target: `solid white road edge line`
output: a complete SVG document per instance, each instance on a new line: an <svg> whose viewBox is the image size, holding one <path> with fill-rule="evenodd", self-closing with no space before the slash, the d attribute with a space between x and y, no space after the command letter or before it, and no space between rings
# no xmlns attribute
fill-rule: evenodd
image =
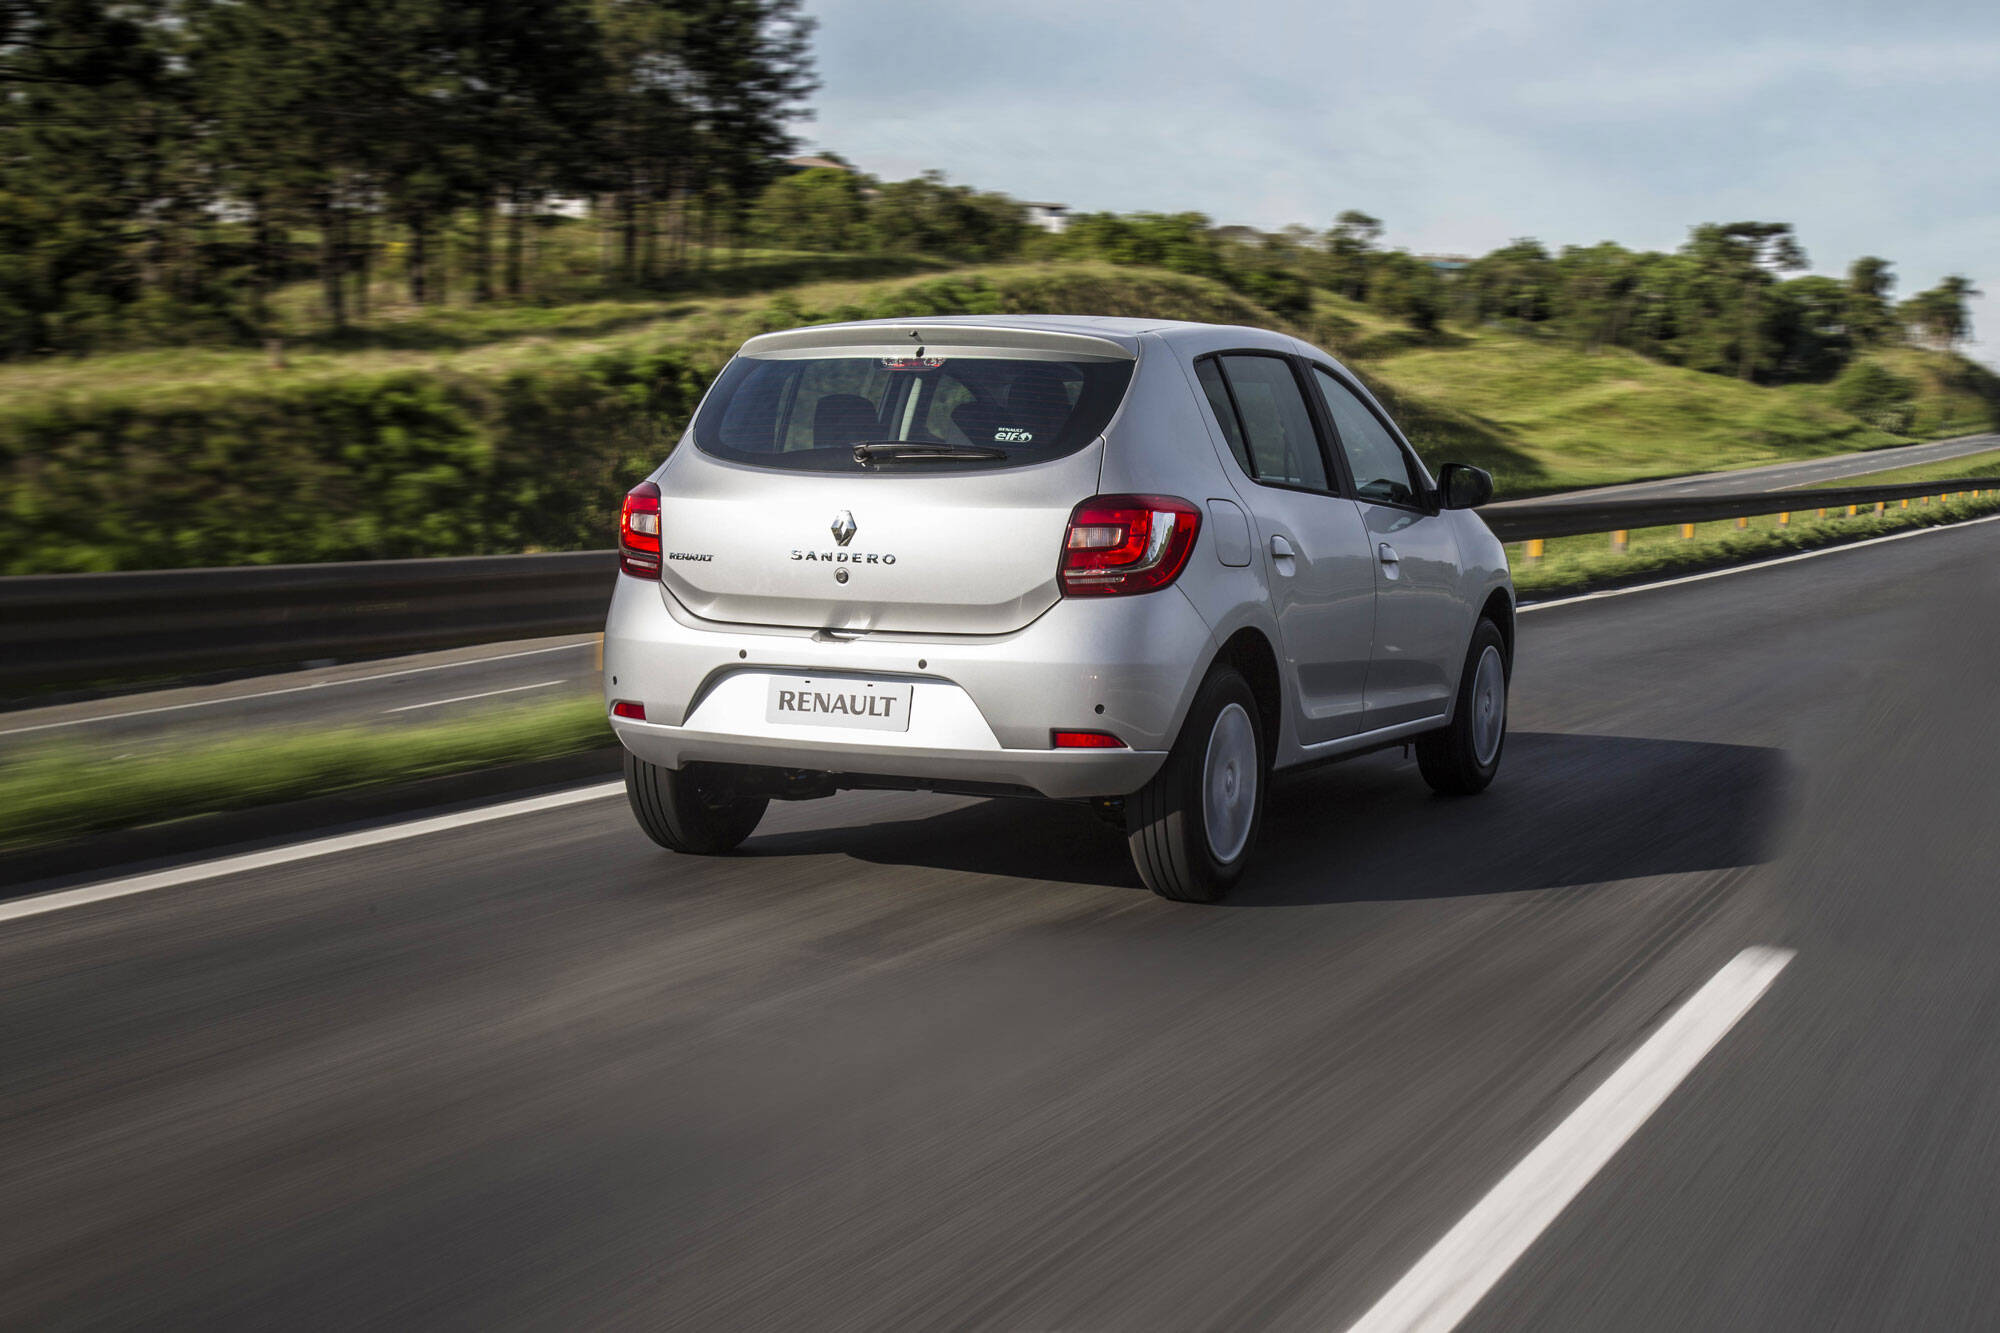
<svg viewBox="0 0 2000 1333"><path fill-rule="evenodd" d="M448 662L251 693L127 711L0 730L0 736L5 736L183 710L234 703L324 689L558 652L573 651L595 647L593 639L582 642Z"/></svg>
<svg viewBox="0 0 2000 1333"><path fill-rule="evenodd" d="M1916 529L1812 550L1781 557L1652 582L1523 604L1517 608L1517 614L1609 598L1752 572L1777 566L1925 535L1955 531L2000 520L2000 514Z"/></svg>
<svg viewBox="0 0 2000 1333"><path fill-rule="evenodd" d="M0 923L244 872L260 870L347 851L367 848L442 832L585 803L624 793L624 782L614 781L480 808L209 861L4 902L0 902Z"/></svg>
<svg viewBox="0 0 2000 1333"><path fill-rule="evenodd" d="M385 715L499 696L512 693L545 688L565 682L558 679L443 699L430 701L383 710Z"/></svg>
<svg viewBox="0 0 2000 1333"><path fill-rule="evenodd" d="M1453 1227L1352 1327L1348 1333L1444 1333L1457 1325L1759 999L1794 956L1793 950L1754 946L1739 953L1681 1005L1658 1029Z"/></svg>

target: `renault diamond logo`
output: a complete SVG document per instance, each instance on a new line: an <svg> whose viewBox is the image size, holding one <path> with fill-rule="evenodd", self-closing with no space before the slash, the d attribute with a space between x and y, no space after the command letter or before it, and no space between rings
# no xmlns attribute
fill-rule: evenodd
<svg viewBox="0 0 2000 1333"><path fill-rule="evenodd" d="M831 532L839 546L847 546L856 534L857 526L850 511L842 510L831 525Z"/></svg>

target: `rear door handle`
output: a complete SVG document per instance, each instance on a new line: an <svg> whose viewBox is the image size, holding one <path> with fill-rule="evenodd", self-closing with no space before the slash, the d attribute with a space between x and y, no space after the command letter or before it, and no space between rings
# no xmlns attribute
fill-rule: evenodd
<svg viewBox="0 0 2000 1333"><path fill-rule="evenodd" d="M1296 555L1294 549L1288 540L1282 535L1273 535L1270 540L1270 547L1272 555L1276 558L1292 558Z"/></svg>
<svg viewBox="0 0 2000 1333"><path fill-rule="evenodd" d="M1381 562L1385 565L1395 565L1399 563L1399 557L1394 548L1385 542L1378 545L1378 555Z"/></svg>

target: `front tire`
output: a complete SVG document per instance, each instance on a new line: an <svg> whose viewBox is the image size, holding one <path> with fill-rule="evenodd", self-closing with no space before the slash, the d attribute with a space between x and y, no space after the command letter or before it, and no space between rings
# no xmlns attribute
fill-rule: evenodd
<svg viewBox="0 0 2000 1333"><path fill-rule="evenodd" d="M1492 620L1481 618L1475 629L1461 676L1452 722L1446 729L1420 736L1414 744L1422 778L1440 795L1471 795L1483 791L1497 774L1506 733L1509 668L1503 636Z"/></svg>
<svg viewBox="0 0 2000 1333"><path fill-rule="evenodd" d="M692 764L677 770L654 765L628 752L624 756L624 770L629 802L639 825L654 842L671 851L699 855L716 855L733 850L751 834L768 806L768 799L731 796L712 765Z"/></svg>
<svg viewBox="0 0 2000 1333"><path fill-rule="evenodd" d="M1180 902L1219 901L1240 879L1256 845L1270 760L1254 695L1240 674L1229 666L1219 666L1203 681L1168 759L1149 784L1125 803L1128 846L1141 879L1157 894Z"/></svg>

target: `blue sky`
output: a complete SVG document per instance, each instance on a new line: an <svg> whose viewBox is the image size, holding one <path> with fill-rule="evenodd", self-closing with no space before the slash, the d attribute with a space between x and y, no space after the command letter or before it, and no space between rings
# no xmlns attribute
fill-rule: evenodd
<svg viewBox="0 0 2000 1333"><path fill-rule="evenodd" d="M938 167L955 180L1084 209L1202 211L1225 223L1325 225L1340 208L1359 207L1386 220L1390 242L1420 251L1481 253L1516 236L1672 249L1696 221L1783 220L1796 224L1815 271L1839 274L1855 255L1877 253L1896 261L1902 296L1962 271L1995 295L1974 308L1982 359L2000 359L2000 4L1575 3L1571 0L1404 0L1364 5L1266 0L1022 0L976 4L807 0L821 27L816 46L823 87L803 136L891 179Z"/></svg>

